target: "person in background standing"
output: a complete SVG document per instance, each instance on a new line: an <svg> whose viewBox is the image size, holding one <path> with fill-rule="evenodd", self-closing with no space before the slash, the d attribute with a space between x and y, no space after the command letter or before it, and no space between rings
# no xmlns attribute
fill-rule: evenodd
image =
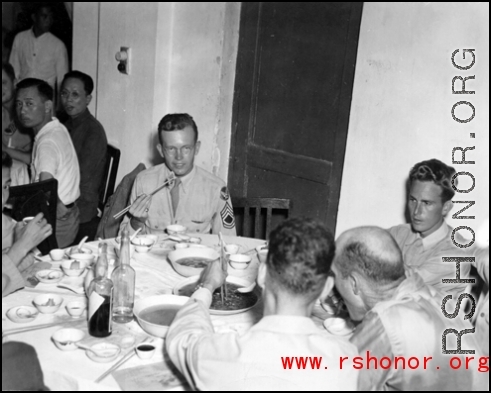
<svg viewBox="0 0 491 393"><path fill-rule="evenodd" d="M80 226L76 241L87 235L89 240L93 240L97 229L97 225L99 221L97 216L98 212L99 193L106 163L107 145L107 138L103 126L89 111L88 106L91 102L94 86L93 79L88 75L79 71L71 71L65 75L62 85L60 96L62 106L69 118L64 124L69 132L78 158L80 170L80 197L77 203L80 213Z"/></svg>
<svg viewBox="0 0 491 393"><path fill-rule="evenodd" d="M39 3L33 11L31 17L33 21L32 28L21 32L15 37L10 57L10 62L14 68L17 79L20 81L27 78L34 78L46 81L55 91L59 91L64 76L69 70L68 54L64 43L50 32L54 22L54 13L53 6L48 3Z"/></svg>

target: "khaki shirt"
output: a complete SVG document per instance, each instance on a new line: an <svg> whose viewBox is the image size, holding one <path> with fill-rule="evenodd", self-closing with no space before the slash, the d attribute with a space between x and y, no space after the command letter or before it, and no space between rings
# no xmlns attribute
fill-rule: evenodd
<svg viewBox="0 0 491 393"><path fill-rule="evenodd" d="M155 234L164 233L166 226L173 224L179 224L185 226L189 232L210 233L217 234L221 232L225 235L236 236L235 220L230 196L225 183L217 177L195 165L191 173L182 178L179 193L179 204L174 215L169 186L163 189L153 196L149 211L149 217L142 232L148 234ZM138 175L133 186L129 203L133 203L142 193L148 195L166 181L170 177L170 172L164 163L144 171ZM129 224L131 217L128 213L121 224L120 232L127 224L131 234L133 230Z"/></svg>

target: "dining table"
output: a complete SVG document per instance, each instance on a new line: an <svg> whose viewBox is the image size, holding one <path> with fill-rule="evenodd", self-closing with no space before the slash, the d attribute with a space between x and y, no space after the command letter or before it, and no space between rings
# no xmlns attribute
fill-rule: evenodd
<svg viewBox="0 0 491 393"><path fill-rule="evenodd" d="M15 341L27 343L35 348L45 377L45 384L52 390L188 390L189 386L176 368L172 365L165 352L164 339L152 337L141 328L136 319L126 324L113 323L113 334L105 339L91 337L88 333L86 312L79 318L73 318L67 313L66 304L74 300L86 301L85 294L78 294L66 289L58 287L60 283L82 288L85 274L80 277L64 277L59 284L38 283L33 287L26 287L2 298L2 342ZM147 253L140 253L132 250L131 265L136 272L135 301L157 295L172 294L175 287L186 278L175 271L167 257L169 253L175 249L176 240L164 234L159 236L153 247ZM57 348L52 339L53 333L64 327L71 327L83 330L86 334L81 343L89 345L104 341L118 344L122 349L121 354L111 363L97 363L90 359L84 350L62 351ZM40 314L32 322L22 323L15 323L6 316L7 311L13 307L31 305L35 297L45 293L59 294L63 299L63 304L55 314ZM263 306L261 300L254 307L246 311L227 315L211 315L212 322L217 333L233 331L242 334L261 319ZM228 263L227 269L228 276L235 276L251 282L256 280L259 264L256 247L265 245L265 240L234 236L223 236L223 241L227 244L235 244L239 246L238 252L249 254L253 258L245 270L236 270ZM108 243L109 270L113 270L120 244L117 239L100 239L84 245L97 257L99 242ZM135 344L151 340L157 349L152 358L144 360L135 355ZM189 234L199 240L200 244L220 251L220 240L217 234ZM318 301L313 310L312 319L322 329L324 321L332 316ZM115 371L105 376L106 372L123 358L127 360ZM50 256L46 255L39 260L52 263ZM33 330L24 332L16 332L17 328L32 328ZM34 329L45 324L54 324L46 328Z"/></svg>

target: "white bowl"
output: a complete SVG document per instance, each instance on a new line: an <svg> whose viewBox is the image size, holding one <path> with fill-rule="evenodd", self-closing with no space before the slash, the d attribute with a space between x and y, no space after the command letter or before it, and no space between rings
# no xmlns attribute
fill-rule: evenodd
<svg viewBox="0 0 491 393"><path fill-rule="evenodd" d="M52 260L56 262L61 260L64 259L65 255L65 250L59 249L54 249L50 251L49 254Z"/></svg>
<svg viewBox="0 0 491 393"><path fill-rule="evenodd" d="M148 343L143 343L138 345L135 349L137 354L140 359L148 359L152 358L156 350L156 346L154 344Z"/></svg>
<svg viewBox="0 0 491 393"><path fill-rule="evenodd" d="M202 239L198 237L190 237L189 239L189 243L196 244L200 244L202 241Z"/></svg>
<svg viewBox="0 0 491 393"><path fill-rule="evenodd" d="M200 267L186 266L178 262L184 259L189 258L199 258L204 260L208 263L213 261L219 258L219 254L213 249L208 247L204 248L196 247L189 247L189 248L172 251L168 254L168 258L175 270L180 274L187 277L198 275L204 270L204 267Z"/></svg>
<svg viewBox="0 0 491 393"><path fill-rule="evenodd" d="M35 320L39 314L39 311L35 307L31 306L16 306L8 310L6 314L8 318L12 321L16 323L27 323L31 322Z"/></svg>
<svg viewBox="0 0 491 393"><path fill-rule="evenodd" d="M38 280L42 283L49 284L54 284L60 282L64 276L63 271L46 269L44 270L37 271L35 275Z"/></svg>
<svg viewBox="0 0 491 393"><path fill-rule="evenodd" d="M59 261L54 261L48 262L51 264L51 268L54 269L61 269L61 265L64 261L68 261L70 259L62 259Z"/></svg>
<svg viewBox="0 0 491 393"><path fill-rule="evenodd" d="M81 261L85 262L87 266L89 266L93 265L96 259L96 256L91 254L83 253L76 253L70 255L70 259L77 261Z"/></svg>
<svg viewBox="0 0 491 393"><path fill-rule="evenodd" d="M36 307L41 313L46 314L51 314L55 313L59 309L63 302L63 298L59 295L55 294L43 294L34 298L33 302ZM48 302L49 304L51 299L55 305L47 305Z"/></svg>
<svg viewBox="0 0 491 393"><path fill-rule="evenodd" d="M185 249L190 247L190 245L186 243L176 243L174 247L176 250L181 249Z"/></svg>
<svg viewBox="0 0 491 393"><path fill-rule="evenodd" d="M77 277L81 275L85 270L87 266L87 263L83 261L73 260L67 260L62 262L61 267L64 273L68 276L73 277ZM77 261L80 265L80 269L76 269L72 268L72 264L77 263Z"/></svg>
<svg viewBox="0 0 491 393"><path fill-rule="evenodd" d="M167 332L169 326L160 325L146 321L140 317L141 312L151 307L156 306L167 305L182 306L188 302L189 297L170 295L157 295L142 299L136 301L134 307L134 314L140 325L144 331L156 337L164 338Z"/></svg>
<svg viewBox="0 0 491 393"><path fill-rule="evenodd" d="M81 341L85 337L85 333L82 330L73 328L64 328L57 331L53 334L52 339L58 349L62 351L72 351L78 348L74 343Z"/></svg>
<svg viewBox="0 0 491 393"><path fill-rule="evenodd" d="M264 245L262 245L256 247L256 250L259 262L264 264L267 258L268 250L268 246Z"/></svg>
<svg viewBox="0 0 491 393"><path fill-rule="evenodd" d="M329 318L324 321L323 324L324 326L331 334L343 336L348 335L352 332L353 329L351 328L345 319L337 317L332 317L334 318Z"/></svg>
<svg viewBox="0 0 491 393"><path fill-rule="evenodd" d="M99 363L107 363L115 360L119 355L122 349L118 345L111 343L105 342L101 342L90 346L90 348L97 350L106 350L110 353L106 356L100 356L86 349L86 355L93 361Z"/></svg>
<svg viewBox="0 0 491 393"><path fill-rule="evenodd" d="M151 250L151 248L155 245L156 241L154 239L145 237L146 236L140 236L142 237L137 236L136 238L132 240L131 244L135 247L135 250L140 253L145 253Z"/></svg>
<svg viewBox="0 0 491 393"><path fill-rule="evenodd" d="M209 313L213 315L231 315L241 313L246 311L254 307L260 300L262 293L260 288L257 284L252 292L255 292L258 298L257 302L249 307L241 309L235 310L219 310L209 309ZM185 295L181 295L181 289L188 286L195 287L199 280L200 276L192 276L194 277L189 277L175 285L173 289L173 293L178 296L187 296ZM252 282L242 278L229 275L226 279L226 282L237 285L239 287L249 287L252 283Z"/></svg>
<svg viewBox="0 0 491 393"><path fill-rule="evenodd" d="M75 254L93 254L93 252L90 248L82 246L81 250L79 250L78 246L75 246L71 248L69 253L70 255Z"/></svg>
<svg viewBox="0 0 491 393"><path fill-rule="evenodd" d="M232 268L239 270L243 270L247 268L251 261L252 260L250 256L242 254L233 254L229 256L229 262Z"/></svg>
<svg viewBox="0 0 491 393"><path fill-rule="evenodd" d="M69 315L73 317L77 318L83 315L84 312L87 307L87 305L86 301L72 301L67 303L66 308Z"/></svg>
<svg viewBox="0 0 491 393"><path fill-rule="evenodd" d="M180 235L184 234L187 230L187 229L185 226L177 224L173 224L166 227L166 230L169 235Z"/></svg>

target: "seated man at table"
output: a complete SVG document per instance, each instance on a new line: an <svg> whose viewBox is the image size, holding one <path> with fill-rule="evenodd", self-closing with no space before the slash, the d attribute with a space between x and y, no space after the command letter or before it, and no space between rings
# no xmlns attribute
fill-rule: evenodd
<svg viewBox="0 0 491 393"><path fill-rule="evenodd" d="M103 126L89 111L88 106L91 101L94 87L93 79L88 75L79 71L71 71L65 75L62 85L60 96L62 105L69 118L64 124L69 131L78 159L80 170L80 197L77 202L80 213L80 226L77 240L81 240L85 235L89 236L89 241L94 239L98 221L97 216L98 212L99 192L103 178L106 160L107 146L107 138Z"/></svg>
<svg viewBox="0 0 491 393"><path fill-rule="evenodd" d="M409 176L409 191L407 207L411 223L399 225L388 229L396 241L402 252L406 274L409 276L416 272L421 276L424 282L445 293L452 294L455 298L465 291L467 283L443 284L442 279L456 279L456 263L443 262L441 257L456 257L466 255L466 251L456 246L452 240L452 228L444 222L444 218L452 208L452 199L455 193L452 187L452 177L455 173L455 169L436 159L431 159L416 164L411 170ZM460 263L460 275L462 279L468 278L471 267L470 263ZM462 244L468 244L458 232L455 235L455 242Z"/></svg>
<svg viewBox="0 0 491 393"><path fill-rule="evenodd" d="M80 171L76 153L68 131L56 118L52 118L53 102L53 90L46 82L36 79L29 78L22 81L17 85L16 108L18 117L23 126L33 130L35 137L31 167L32 173L32 181L36 182L54 178L58 180L58 193L56 235L59 248L64 248L72 244L78 232L79 226L79 212L76 202L80 195Z"/></svg>
<svg viewBox="0 0 491 393"><path fill-rule="evenodd" d="M218 261L213 262L204 271L197 289L187 304L180 310L169 329L166 340L166 347L172 361L196 390L355 390L358 376L352 367L339 370L339 359L343 356L357 356L355 348L344 339L332 335L316 326L310 317L316 300L326 293L326 282L334 254L334 243L332 235L323 225L310 219L292 219L284 222L271 232L267 261L259 266L257 282L263 288L264 317L246 333L242 336L236 333L216 334L208 310L212 301L212 293L224 283L225 275ZM306 369L297 370L299 357L307 361ZM312 361L320 362L315 366Z"/></svg>
<svg viewBox="0 0 491 393"><path fill-rule="evenodd" d="M216 234L220 232L227 235L236 235L234 214L228 190L224 182L217 177L194 164L194 160L200 149L200 142L198 138L198 128L192 117L187 114L169 114L164 117L159 124L158 129L160 143L157 148L165 163L143 171L136 177L129 200L133 204L120 227L128 225L130 233L141 228L143 233L162 233L168 225L177 224L185 226L190 232L211 233ZM170 177L172 172L176 175L176 180L172 186L164 188L153 196L149 195Z"/></svg>
<svg viewBox="0 0 491 393"><path fill-rule="evenodd" d="M31 251L52 233L52 228L43 217L42 213L38 214L33 220L26 225L22 223L15 223L13 220L2 213L2 297L25 286L25 279L31 271L32 266L34 262L34 257ZM12 165L12 158L6 153L2 151L2 212L9 197L9 190L11 181L10 174L10 169Z"/></svg>
<svg viewBox="0 0 491 393"><path fill-rule="evenodd" d="M344 300L351 318L355 321L361 321L350 340L357 346L361 359L359 366L360 371L359 390L481 390L487 387L489 357L485 358L469 321L463 319L463 311L455 318L443 315L441 306L444 295L427 285L416 272L406 279L401 252L391 235L385 230L375 227L361 227L344 232L336 241L336 254L332 267L333 277L327 281L334 281L336 288ZM443 354L442 345L448 350L457 350L457 332L462 332L461 350L476 350L471 361L458 354ZM352 358L347 358L344 367L356 366ZM445 334L446 329L457 329Z"/></svg>

